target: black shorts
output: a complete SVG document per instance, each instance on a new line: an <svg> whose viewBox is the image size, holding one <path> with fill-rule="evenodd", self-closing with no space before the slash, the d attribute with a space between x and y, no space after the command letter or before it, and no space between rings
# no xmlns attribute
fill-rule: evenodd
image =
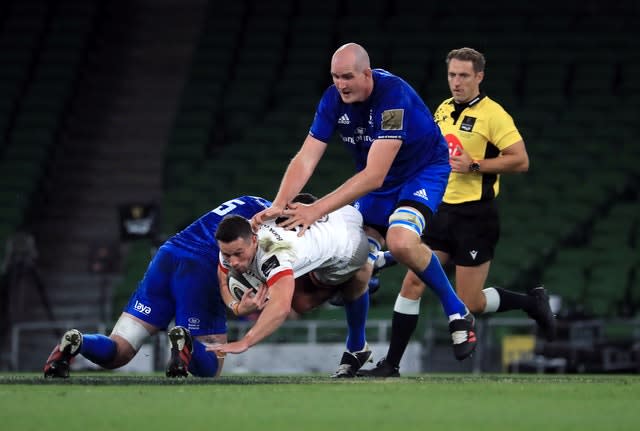
<svg viewBox="0 0 640 431"><path fill-rule="evenodd" d="M495 200L462 203L458 204L450 204L442 203L439 207L437 213L428 220L422 239L432 250L437 250L449 254L454 264L461 266L477 266L492 259L500 235L499 218L497 207Z"/></svg>

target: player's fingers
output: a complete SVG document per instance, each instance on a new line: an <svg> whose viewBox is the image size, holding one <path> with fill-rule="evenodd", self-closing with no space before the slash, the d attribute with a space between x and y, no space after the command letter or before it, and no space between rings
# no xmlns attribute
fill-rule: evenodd
<svg viewBox="0 0 640 431"><path fill-rule="evenodd" d="M254 216L250 221L251 228L253 232L257 232L257 231L262 223L259 219Z"/></svg>
<svg viewBox="0 0 640 431"><path fill-rule="evenodd" d="M308 228L309 230L309 224L303 223L302 223L299 225L300 227L299 231L297 235L298 237L302 237L305 233Z"/></svg>
<svg viewBox="0 0 640 431"><path fill-rule="evenodd" d="M297 217L295 216L289 216L277 225L285 229L289 229L296 225L297 221Z"/></svg>
<svg viewBox="0 0 640 431"><path fill-rule="evenodd" d="M241 298L241 302L246 302L250 301L253 296L254 296L253 291L252 289L246 289Z"/></svg>

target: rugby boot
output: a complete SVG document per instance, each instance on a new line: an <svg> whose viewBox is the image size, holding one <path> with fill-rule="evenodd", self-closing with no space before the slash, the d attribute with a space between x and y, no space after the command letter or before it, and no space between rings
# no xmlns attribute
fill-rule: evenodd
<svg viewBox="0 0 640 431"><path fill-rule="evenodd" d="M529 316L531 318L536 321L539 327L544 334L547 341L552 341L555 339L557 330L557 323L549 302L549 297L546 290L543 286L539 286L530 290L527 294L534 299L534 305L529 309L525 310Z"/></svg>
<svg viewBox="0 0 640 431"><path fill-rule="evenodd" d="M474 328L475 323L475 319L469 311L463 318L453 320L449 322L449 329L452 339L454 354L457 360L462 360L472 355L477 345L477 340Z"/></svg>
<svg viewBox="0 0 640 431"><path fill-rule="evenodd" d="M82 333L76 329L69 329L63 336L60 342L53 350L47 360L44 367L44 378L69 378L69 369L74 357L79 353L82 343Z"/></svg>
<svg viewBox="0 0 640 431"><path fill-rule="evenodd" d="M392 365L384 358L378 362L374 368L370 369L362 369L357 372L357 377L373 377L377 378L396 377L400 377L399 367Z"/></svg>
<svg viewBox="0 0 640 431"><path fill-rule="evenodd" d="M331 375L332 378L352 378L356 377L356 374L365 363L372 362L372 353L367 343L361 351L352 352L344 351L340 364L336 372Z"/></svg>
<svg viewBox="0 0 640 431"><path fill-rule="evenodd" d="M192 356L193 347L192 338L189 330L181 326L176 326L168 332L168 336L170 345L170 358L166 368L166 376L171 378L176 377L187 377L189 364Z"/></svg>

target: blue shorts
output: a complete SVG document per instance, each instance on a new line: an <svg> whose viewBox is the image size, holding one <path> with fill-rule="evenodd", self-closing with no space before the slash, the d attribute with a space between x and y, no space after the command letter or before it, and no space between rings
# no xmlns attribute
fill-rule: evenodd
<svg viewBox="0 0 640 431"><path fill-rule="evenodd" d="M364 224L369 226L387 228L389 217L401 202L405 205L417 203L416 208L420 209L426 206L435 214L442 200L447 184L451 168L448 163L429 166L413 179L390 189L372 192L355 201L354 205L363 215ZM427 220L430 214L423 214Z"/></svg>
<svg viewBox="0 0 640 431"><path fill-rule="evenodd" d="M226 307L220 295L217 274L217 262L197 256L168 245L163 245L156 253L137 289L132 295L124 311L158 328L165 329L174 317L176 324L188 328L194 336L202 335L223 334L227 333L226 314Z"/></svg>

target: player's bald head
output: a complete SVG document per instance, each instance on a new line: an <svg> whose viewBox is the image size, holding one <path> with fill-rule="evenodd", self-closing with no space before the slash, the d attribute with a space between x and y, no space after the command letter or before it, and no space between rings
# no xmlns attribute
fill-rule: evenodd
<svg viewBox="0 0 640 431"><path fill-rule="evenodd" d="M338 66L343 67L347 65L351 65L352 69L358 73L370 68L370 60L367 51L360 45L356 43L347 43L338 48L333 55L331 65L333 69Z"/></svg>

